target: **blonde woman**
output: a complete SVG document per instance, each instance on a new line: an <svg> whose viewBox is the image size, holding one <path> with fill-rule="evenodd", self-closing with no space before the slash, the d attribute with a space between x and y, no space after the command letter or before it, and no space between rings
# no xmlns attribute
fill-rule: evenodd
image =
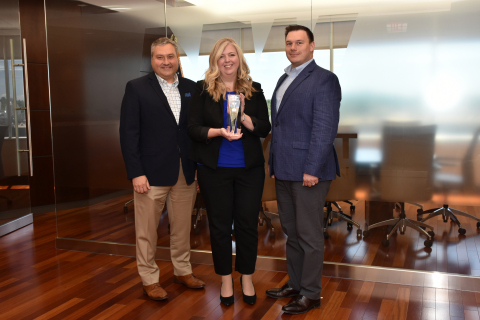
<svg viewBox="0 0 480 320"><path fill-rule="evenodd" d="M241 274L240 281L243 293L243 299L246 303L255 304L256 296L252 280L252 275L255 269L258 242L257 221L265 177L263 152L260 138L267 136L271 129L266 101L260 84L252 81L246 61L240 48L232 38L222 38L215 44L210 54L209 67L205 74L205 80L197 82L196 89L190 103L188 117L188 133L192 140L191 159L198 163L197 170L199 186L206 204L209 223L211 243L215 272L223 277L220 295L221 302L227 306L233 304L232 251L232 223L235 231L236 249L235 270ZM239 130L235 136L227 125L227 98L228 94L241 94L241 111L238 115Z"/></svg>

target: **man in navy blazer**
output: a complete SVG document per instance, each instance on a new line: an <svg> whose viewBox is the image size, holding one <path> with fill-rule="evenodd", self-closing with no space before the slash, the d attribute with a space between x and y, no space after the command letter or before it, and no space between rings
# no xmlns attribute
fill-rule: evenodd
<svg viewBox="0 0 480 320"><path fill-rule="evenodd" d="M283 231L288 236L286 250L289 281L281 288L267 290L266 294L274 298L297 297L281 309L286 313L299 314L320 306L321 278L324 254L323 221L323 209L330 184L340 173L337 156L333 143L338 130L341 90L338 79L335 74L318 66L313 59L314 43L313 33L305 26L288 26L285 33L286 41L286 53L291 65L285 69L285 74L279 79L271 101L272 127L271 145L269 159L270 175L275 178L278 208Z"/></svg>
<svg viewBox="0 0 480 320"><path fill-rule="evenodd" d="M187 134L187 110L191 96L195 90L195 82L177 75L178 65L178 48L175 42L167 38L160 38L151 44L151 62L154 72L140 78L128 82L126 88L121 108L120 131L120 142L128 177L132 182L134 190L136 246L137 267L143 283L144 292L152 300L164 300L168 298L167 293L159 284L159 269L155 261L155 256L157 241L157 230L165 202L167 205L170 228L170 245L171 257L174 268L174 282L183 284L190 288L203 288L205 283L194 276L190 262L190 241L191 215L196 196L195 165L188 157L190 146L190 140Z"/></svg>

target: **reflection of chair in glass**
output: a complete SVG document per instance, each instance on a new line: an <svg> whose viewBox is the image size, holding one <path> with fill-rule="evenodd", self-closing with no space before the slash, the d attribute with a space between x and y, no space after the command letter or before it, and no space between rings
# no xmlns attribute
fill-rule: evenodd
<svg viewBox="0 0 480 320"><path fill-rule="evenodd" d="M460 187L467 191L476 191L474 179L474 170L473 166L474 162L474 153L480 134L480 127L474 134L473 138L462 161L462 175L458 175L438 172L434 176L435 185L438 185L444 195L444 199L446 200L448 190ZM422 222L437 216L442 215L444 222L447 222L449 218L459 226L458 232L463 235L467 232L461 225L456 215L467 217L477 221L476 227L480 229L480 219L472 215L454 208L450 208L448 204L444 204L443 206L431 209L425 211L421 208L417 210L417 219ZM451 159L436 158L436 163L442 166L453 165ZM422 218L423 214L428 214L426 217Z"/></svg>
<svg viewBox="0 0 480 320"><path fill-rule="evenodd" d="M342 138L342 134L338 134L335 140L335 148L337 152L341 173L341 177L339 177L331 183L330 189L326 199L326 206L327 208L324 219L324 236L327 240L329 236L327 229L332 223L333 217L347 222L347 228L350 230L354 224L357 228L357 236L362 237L362 231L359 223L352 220L352 216L345 214L341 209L337 202L346 202L350 204L350 209L353 213L355 207L353 205L348 199L355 199L355 187L356 177L355 166L350 157L356 145L353 140L349 141L347 137L343 139L337 139ZM333 204L338 210L338 211L332 209ZM353 134L350 138L354 138ZM348 144L344 146L341 144Z"/></svg>
<svg viewBox="0 0 480 320"><path fill-rule="evenodd" d="M194 213L194 222L193 224L194 232L197 236L200 232L199 225L199 223L203 216L202 211L206 211L206 206L204 202L203 198L200 192L201 191L197 191L197 196L195 202L193 211Z"/></svg>
<svg viewBox="0 0 480 320"><path fill-rule="evenodd" d="M202 218L203 214L202 215L202 210L207 210L200 192L198 191L197 190L197 195L195 203L192 214L194 217L194 222L193 224L194 232L197 236L200 232L199 225L199 223ZM128 207L127 207L129 204L134 202L134 199L132 199L125 203L124 208L124 213L128 213ZM168 229L170 229L170 222L168 225ZM164 211L168 214L166 210Z"/></svg>
<svg viewBox="0 0 480 320"><path fill-rule="evenodd" d="M129 204L134 202L134 199L132 199L128 201L124 204L124 213L127 213L128 211L128 206Z"/></svg>
<svg viewBox="0 0 480 320"><path fill-rule="evenodd" d="M434 233L432 227L422 222L408 219L405 214L404 207L401 203L408 202L421 207L417 202L430 200L433 193L432 186L432 176L434 152L434 143L436 126L414 126L398 124L385 126L383 130L382 157L379 186L380 200L398 203L396 207L401 208L400 217L376 223L370 226L366 224L364 234L366 238L369 234L369 230L375 228L383 226L393 226L392 230L388 233L382 245L389 246L389 239L399 228L402 235L407 227L413 228L429 238L423 243L427 248L432 246ZM427 233L423 228L432 229Z"/></svg>
<svg viewBox="0 0 480 320"><path fill-rule="evenodd" d="M259 223L262 227L264 221L267 225L267 227L270 231L270 237L273 238L275 237L275 231L270 217L267 216L265 212L266 204L264 204L268 201L274 201L278 198L276 198L275 180L270 177L268 168L269 152L270 148L271 134L270 134L263 140L263 151L265 159L265 179L263 192L260 207L259 219Z"/></svg>

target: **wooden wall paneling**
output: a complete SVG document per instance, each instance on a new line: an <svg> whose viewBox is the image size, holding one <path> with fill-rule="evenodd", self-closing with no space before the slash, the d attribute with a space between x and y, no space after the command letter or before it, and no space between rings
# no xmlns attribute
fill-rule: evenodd
<svg viewBox="0 0 480 320"><path fill-rule="evenodd" d="M29 63L40 63L47 64L46 34L45 27L44 0L19 0L20 18L22 40L25 37L27 45L27 55Z"/></svg>
<svg viewBox="0 0 480 320"><path fill-rule="evenodd" d="M49 94L48 81L48 68L47 64L42 64L32 63L28 62L28 72L29 86L30 106L31 110L50 110Z"/></svg>
<svg viewBox="0 0 480 320"><path fill-rule="evenodd" d="M30 187L31 192L30 194L32 207L37 206L47 205L55 203L54 186L53 157L50 154L49 156L35 157L33 159L33 167L34 173L33 177L30 177Z"/></svg>
<svg viewBox="0 0 480 320"><path fill-rule="evenodd" d="M33 157L42 156L51 156L52 154L51 126L50 119L50 112L47 110L32 110L31 115L32 145Z"/></svg>

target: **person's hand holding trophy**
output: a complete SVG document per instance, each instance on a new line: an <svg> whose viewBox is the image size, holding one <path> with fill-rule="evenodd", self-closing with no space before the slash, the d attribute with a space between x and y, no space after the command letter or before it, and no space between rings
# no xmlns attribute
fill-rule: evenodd
<svg viewBox="0 0 480 320"><path fill-rule="evenodd" d="M241 95L237 94L227 94L227 111L228 115L227 120L227 129L222 129L222 136L230 141L236 140L240 139L243 135L240 127L239 129L238 124L239 112L241 116L242 111L243 113L244 103L244 99L241 99Z"/></svg>

